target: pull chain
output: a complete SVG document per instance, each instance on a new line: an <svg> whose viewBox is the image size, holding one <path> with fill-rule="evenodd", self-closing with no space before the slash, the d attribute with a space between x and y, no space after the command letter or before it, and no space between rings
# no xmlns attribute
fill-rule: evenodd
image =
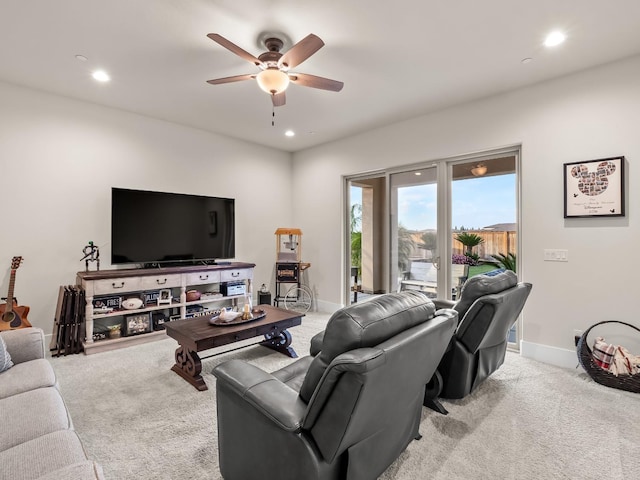
<svg viewBox="0 0 640 480"><path fill-rule="evenodd" d="M272 102L272 127L276 126L275 125L275 107Z"/></svg>

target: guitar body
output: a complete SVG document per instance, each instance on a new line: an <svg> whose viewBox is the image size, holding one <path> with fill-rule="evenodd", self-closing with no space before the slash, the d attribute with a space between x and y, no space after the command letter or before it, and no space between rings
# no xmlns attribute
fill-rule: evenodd
<svg viewBox="0 0 640 480"><path fill-rule="evenodd" d="M14 297L15 274L22 261L22 256L17 256L12 258L7 300L5 304L0 304L0 331L31 327L31 326L26 317L30 309L26 306L17 306Z"/></svg>
<svg viewBox="0 0 640 480"><path fill-rule="evenodd" d="M14 306L10 311L6 311L6 304L0 304L0 331L31 327L32 326L27 319L27 315L30 309L28 306Z"/></svg>

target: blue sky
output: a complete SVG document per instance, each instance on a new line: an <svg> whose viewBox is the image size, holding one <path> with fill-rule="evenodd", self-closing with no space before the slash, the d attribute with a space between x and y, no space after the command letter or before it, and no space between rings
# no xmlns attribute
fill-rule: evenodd
<svg viewBox="0 0 640 480"><path fill-rule="evenodd" d="M515 174L509 174L453 181L452 187L452 224L454 228L463 226L467 229L479 228L498 223L516 223ZM405 227L412 230L436 229L436 188L434 183L420 186L405 187L398 190L399 222ZM361 190L357 188L351 188L351 203L361 203Z"/></svg>

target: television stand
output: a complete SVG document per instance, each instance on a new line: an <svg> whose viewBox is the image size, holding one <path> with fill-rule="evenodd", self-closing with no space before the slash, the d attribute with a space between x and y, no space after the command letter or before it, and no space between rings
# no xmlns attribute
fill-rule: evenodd
<svg viewBox="0 0 640 480"><path fill-rule="evenodd" d="M241 307L243 303L250 303L252 299L252 282L255 263L230 262L224 265L182 265L175 267L155 266L149 269L129 269L77 272L76 284L85 289L85 341L83 342L85 355L146 342L166 337L164 330L152 330L152 312L168 312L168 320L178 320L196 316L186 307L209 306L215 310L222 301ZM162 291L171 292L167 301L148 302L137 309L129 310L120 307L121 301L130 298L145 298L145 294L158 294ZM112 325L120 325L122 333L121 338L110 338L94 340L94 322ZM146 321L148 328L146 332L127 332L127 318L137 317ZM191 289L217 292L213 295L202 295L200 299L188 301L185 293ZM106 311L94 310L93 300L116 303L113 309ZM228 292L224 286L228 284L239 285L244 281L244 288ZM173 311L179 312L172 316Z"/></svg>

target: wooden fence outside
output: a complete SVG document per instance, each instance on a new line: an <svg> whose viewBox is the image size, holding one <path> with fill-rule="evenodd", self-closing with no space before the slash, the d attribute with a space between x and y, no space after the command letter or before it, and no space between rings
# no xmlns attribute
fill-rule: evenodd
<svg viewBox="0 0 640 480"><path fill-rule="evenodd" d="M517 233L513 231L468 230L465 230L465 233L475 234L483 238L484 242L473 248L473 252L478 254L479 258L486 258L492 255L513 253L517 254ZM422 232L416 232L411 235L414 245L410 258L430 258L431 253L419 247L421 243ZM456 238L460 231L452 232L452 254L464 255L464 247Z"/></svg>
<svg viewBox="0 0 640 480"><path fill-rule="evenodd" d="M517 249L517 235L515 231L499 231L477 230L469 230L465 233L475 234L484 239L484 242L473 248L473 252L479 255L480 258L485 258L491 255L513 253L515 254ZM452 237L452 254L464 254L464 247L459 241L455 239L456 235L461 232L455 232Z"/></svg>

